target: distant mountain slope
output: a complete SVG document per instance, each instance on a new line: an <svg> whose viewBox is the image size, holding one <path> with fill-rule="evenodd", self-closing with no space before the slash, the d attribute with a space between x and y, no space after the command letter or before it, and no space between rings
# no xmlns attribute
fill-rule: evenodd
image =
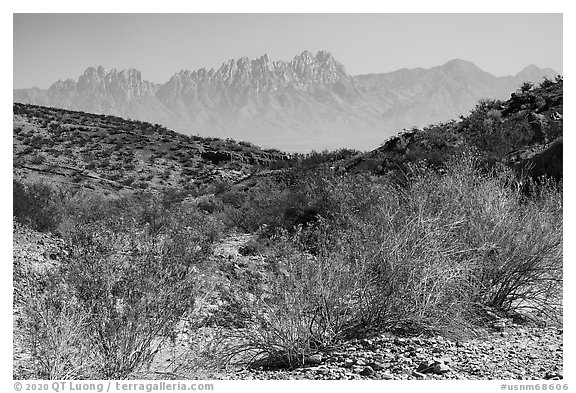
<svg viewBox="0 0 576 393"><path fill-rule="evenodd" d="M160 190L175 189L192 195L214 185L218 182L234 182L247 176L257 167L265 167L275 162L287 159L286 155L278 151L264 150L245 142L186 136L167 129L160 125L128 120L111 116L93 114L22 104L14 104L13 163L14 177L32 180L40 178L54 182L112 193L151 189Z"/></svg>
<svg viewBox="0 0 576 393"><path fill-rule="evenodd" d="M343 147L366 149L372 148L402 129L447 120L467 113L480 98L505 98L524 81L539 82L544 76L553 77L557 74L552 70L529 66L514 77L496 77L463 60L452 60L444 65L427 69L405 69L389 73L352 76L325 50L314 55L306 51L289 61L275 61L264 55L257 59L242 58L226 62L218 69L183 70L173 75L166 83L159 85L144 80L138 70L108 71L101 67L87 69L77 82L72 80L58 81L48 89L18 89L13 92L14 102L18 102L120 116L162 124L183 133L248 140L257 144L296 151Z"/></svg>

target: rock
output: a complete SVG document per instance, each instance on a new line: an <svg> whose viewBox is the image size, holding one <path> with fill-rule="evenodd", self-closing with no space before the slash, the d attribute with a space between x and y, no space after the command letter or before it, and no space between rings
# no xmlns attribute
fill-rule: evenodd
<svg viewBox="0 0 576 393"><path fill-rule="evenodd" d="M391 374L387 373L383 373L381 374L380 375L381 379L386 380L393 380L394 378L395 377Z"/></svg>
<svg viewBox="0 0 576 393"><path fill-rule="evenodd" d="M493 328L499 331L501 331L506 328L506 324L505 320L498 320L492 324Z"/></svg>
<svg viewBox="0 0 576 393"><path fill-rule="evenodd" d="M366 366L359 374L363 376L370 376L374 374L374 371L372 367L368 366Z"/></svg>
<svg viewBox="0 0 576 393"><path fill-rule="evenodd" d="M559 373L550 373L550 372L546 374L544 378L546 380L562 380L563 378L563 376Z"/></svg>
<svg viewBox="0 0 576 393"><path fill-rule="evenodd" d="M320 354L313 354L315 355L308 356L306 359L306 363L311 364L320 364L322 361L322 355Z"/></svg>
<svg viewBox="0 0 576 393"><path fill-rule="evenodd" d="M326 375L330 373L330 370L327 368L319 368L317 371L317 373L322 375Z"/></svg>
<svg viewBox="0 0 576 393"><path fill-rule="evenodd" d="M356 365L352 367L352 371L357 374L360 374L364 369L364 367L360 366L356 366Z"/></svg>
<svg viewBox="0 0 576 393"><path fill-rule="evenodd" d="M450 367L447 365L443 363L441 363L435 365L433 371L436 374L443 374L450 371Z"/></svg>
<svg viewBox="0 0 576 393"><path fill-rule="evenodd" d="M421 373L417 371L412 371L411 375L414 377L418 378L419 379L425 379L426 377L426 375Z"/></svg>
<svg viewBox="0 0 576 393"><path fill-rule="evenodd" d="M433 372L435 364L435 362L433 361L428 360L420 363L416 371L420 373L426 373Z"/></svg>
<svg viewBox="0 0 576 393"><path fill-rule="evenodd" d="M360 358L356 359L356 360L355 364L359 366L365 366L367 364L365 360Z"/></svg>
<svg viewBox="0 0 576 393"><path fill-rule="evenodd" d="M375 371L380 371L384 369L386 369L386 364L378 362L372 362L368 365Z"/></svg>
<svg viewBox="0 0 576 393"><path fill-rule="evenodd" d="M523 173L536 180L543 176L547 176L559 181L563 178L563 138L559 137L551 143L545 147L539 152L526 151L523 158L518 162L513 164L513 169L520 173L525 172Z"/></svg>
<svg viewBox="0 0 576 393"><path fill-rule="evenodd" d="M363 339L360 341L361 345L362 345L366 347L371 347L373 344L372 340L367 339Z"/></svg>

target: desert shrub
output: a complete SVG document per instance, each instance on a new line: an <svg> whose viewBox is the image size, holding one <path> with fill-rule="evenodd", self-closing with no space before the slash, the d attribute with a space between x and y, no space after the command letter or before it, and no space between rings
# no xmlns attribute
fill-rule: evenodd
<svg viewBox="0 0 576 393"><path fill-rule="evenodd" d="M220 198L225 205L229 205L236 209L240 208L243 205L245 197L245 194L241 192L229 190L230 191L223 192L220 196Z"/></svg>
<svg viewBox="0 0 576 393"><path fill-rule="evenodd" d="M481 170L476 157L466 154L449 161L445 173L416 167L406 189L387 182L376 182L357 177L322 177L304 187L305 202L313 200L322 212L314 223L277 230L266 259L271 265L271 275L260 290L246 295L245 308L251 310L253 318L244 330L236 333L236 344L228 352L235 361L270 362L286 366L299 365L310 352L332 345L345 336L355 334L363 327L374 326L457 336L470 332L481 322L478 306L487 306L506 311L530 308L550 314L561 304L562 266L562 191L558 186L544 185L539 194L526 199L517 188L509 186L515 181L513 174L505 171L491 174ZM270 218L272 212L281 213L280 205L293 200L293 194L285 190L286 194L274 197L276 205L261 204L265 217Z"/></svg>
<svg viewBox="0 0 576 393"><path fill-rule="evenodd" d="M64 210L65 218L58 229L66 244L67 256L55 275L59 279L52 284L43 286L39 300L46 302L54 300L55 305L37 304L26 317L27 324L35 329L28 336L29 347L34 348L35 359L43 364L39 377L45 378L56 375L97 379L110 378L125 378L151 362L156 353L166 342L174 337L174 329L192 308L196 297L210 282L202 277L207 270L207 257L213 243L221 234L221 225L209 217L189 207L174 205L167 210L159 197L144 195L137 198L112 199L72 197ZM78 364L80 358L84 359L84 363Z"/></svg>
<svg viewBox="0 0 576 393"><path fill-rule="evenodd" d="M55 230L59 221L57 202L57 194L52 187L43 183L37 183L25 184L14 178L13 183L13 215L16 220L39 231L50 231Z"/></svg>
<svg viewBox="0 0 576 393"><path fill-rule="evenodd" d="M382 234L383 226L370 225L368 234L377 235L381 252L376 259L381 261L380 267L393 263L397 268L387 270L393 275L386 280L378 279L379 284L390 283L376 291L382 300L382 293L402 292L409 301L405 304L394 304L394 296L386 302L389 308L388 313L401 312L418 323L446 331L453 329L455 321L472 322L475 304L484 304L508 311L518 307L521 299L531 298L531 302L538 302L540 308L549 306L532 296L535 292L555 287L547 301L558 295L562 267L561 246L562 238L561 189L549 189L547 197L526 201L517 189L504 186L512 181L513 175L507 172L488 174L479 171L476 158L464 155L452 161L444 175L429 171L419 174L413 181L403 203L394 215L402 220ZM381 221L395 222L390 217L374 215Z"/></svg>
<svg viewBox="0 0 576 393"><path fill-rule="evenodd" d="M359 310L362 299L362 289L367 283L368 276L354 264L325 247L316 255L312 255L306 251L309 245L306 230L301 229L292 234L285 232L274 236L267 254L270 270L258 286L244 292L236 308L243 310L249 310L250 314L242 328L231 332L222 351L225 359L230 362L273 367L295 367L303 364L308 356L317 351L330 348L346 335L348 330L358 325L361 314Z"/></svg>
<svg viewBox="0 0 576 393"><path fill-rule="evenodd" d="M135 179L134 176L128 176L120 181L120 183L126 186L130 186L134 183Z"/></svg>
<svg viewBox="0 0 576 393"><path fill-rule="evenodd" d="M22 343L31 360L27 366L27 375L19 375L23 378L60 380L97 377L91 374L92 366L85 337L85 330L87 318L83 310L79 309L76 304L69 302L69 298L62 293L61 279L54 277L55 272L45 272L45 287L40 287L27 277L21 310L22 317L19 331L14 333L23 337Z"/></svg>
<svg viewBox="0 0 576 393"><path fill-rule="evenodd" d="M21 156L25 156L29 154L31 154L35 152L35 149L30 146L26 146L21 152L20 154Z"/></svg>
<svg viewBox="0 0 576 393"><path fill-rule="evenodd" d="M230 211L229 216L231 221L241 228L248 231L254 231L265 225L270 235L283 231L294 232L298 226L312 226L324 218L336 225L345 225L350 215L361 216L365 215L378 197L376 188L367 176L355 176L351 177L339 175L327 169L320 168L315 170L307 170L297 169L289 172L279 179L267 179L248 191L242 201L242 205L235 211Z"/></svg>
<svg viewBox="0 0 576 393"><path fill-rule="evenodd" d="M91 226L74 235L83 237L83 245L72 254L74 260L68 267L66 282L72 283L76 297L90 316L87 332L91 340L91 348L98 374L105 378L124 378L141 366L151 360L181 316L192 306L195 286L193 270L190 259L177 263L170 256L170 250L153 247L154 238L136 239L134 233L119 239L116 233L107 234L105 229ZM97 240L93 238L92 233L105 236ZM91 234L87 235L84 230L90 230ZM119 252L127 253L121 258Z"/></svg>
<svg viewBox="0 0 576 393"><path fill-rule="evenodd" d="M44 163L46 161L46 157L45 156L41 154L38 154L31 157L30 158L30 163L35 165L39 165Z"/></svg>
<svg viewBox="0 0 576 393"><path fill-rule="evenodd" d="M204 212L209 213L213 213L217 211L221 210L221 205L220 201L213 197L209 196L203 196L196 204L197 208Z"/></svg>
<svg viewBox="0 0 576 393"><path fill-rule="evenodd" d="M252 256L261 254L264 250L264 245L256 239L251 239L243 245L238 249L238 251L241 255L248 256Z"/></svg>

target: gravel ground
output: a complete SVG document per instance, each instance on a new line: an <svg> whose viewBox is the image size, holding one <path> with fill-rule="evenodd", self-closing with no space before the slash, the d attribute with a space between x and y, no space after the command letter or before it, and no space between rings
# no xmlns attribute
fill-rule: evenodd
<svg viewBox="0 0 576 393"><path fill-rule="evenodd" d="M547 328L512 326L503 331L489 334L481 339L474 339L463 342L451 341L440 336L427 338L417 337L393 337L387 334L367 339L351 341L338 351L326 354L319 354L308 359L309 364L305 367L289 371L244 370L230 374L231 379L341 379L480 379L484 380L493 379L503 380L512 379L562 379L563 330L554 327Z"/></svg>

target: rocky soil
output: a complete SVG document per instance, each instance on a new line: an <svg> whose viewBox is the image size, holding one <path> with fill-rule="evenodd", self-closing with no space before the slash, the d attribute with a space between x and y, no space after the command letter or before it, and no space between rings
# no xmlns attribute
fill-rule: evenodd
<svg viewBox="0 0 576 393"><path fill-rule="evenodd" d="M556 327L525 327L513 325L503 331L491 333L482 338L469 340L461 342L449 340L442 337L397 337L385 334L366 339L350 341L334 352L314 355L308 358L308 366L288 371L284 370L267 371L263 370L239 370L223 375L214 375L214 377L225 379L381 379L389 380L410 379L480 379L484 380L493 379L503 380L512 379L562 379L563 330Z"/></svg>

